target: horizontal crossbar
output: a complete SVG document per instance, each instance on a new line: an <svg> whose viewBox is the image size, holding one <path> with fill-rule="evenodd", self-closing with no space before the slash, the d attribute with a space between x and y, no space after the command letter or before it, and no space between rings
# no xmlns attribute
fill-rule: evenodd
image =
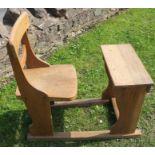
<svg viewBox="0 0 155 155"><path fill-rule="evenodd" d="M138 129L136 129L134 133L124 134L110 134L110 130L98 131L84 131L80 132L82 131L65 132L55 132L53 136L33 136L29 134L28 135L28 140L82 140L103 139L120 138L126 138L137 137L141 135L141 131Z"/></svg>
<svg viewBox="0 0 155 155"><path fill-rule="evenodd" d="M105 100L98 98L94 98L92 99L82 99L71 101L66 101L54 102L54 104L51 104L52 109L53 108L60 107L64 108L71 107L84 107L97 105L101 105L105 104L110 103L110 100L106 99L107 100L103 99Z"/></svg>

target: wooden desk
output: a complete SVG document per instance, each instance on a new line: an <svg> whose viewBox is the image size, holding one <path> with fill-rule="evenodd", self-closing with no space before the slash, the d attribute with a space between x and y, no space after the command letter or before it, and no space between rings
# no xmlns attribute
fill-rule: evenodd
<svg viewBox="0 0 155 155"><path fill-rule="evenodd" d="M137 124L142 104L143 103L145 94L149 91L151 86L153 85L153 81L139 58L133 48L130 44L122 44L118 45L103 45L101 46L106 69L108 76L109 80L109 84L107 88L104 92L102 97L104 98L102 99L111 99L112 101L115 113L118 120L117 121L112 128L111 131L112 134L117 134L134 133L137 126Z"/></svg>

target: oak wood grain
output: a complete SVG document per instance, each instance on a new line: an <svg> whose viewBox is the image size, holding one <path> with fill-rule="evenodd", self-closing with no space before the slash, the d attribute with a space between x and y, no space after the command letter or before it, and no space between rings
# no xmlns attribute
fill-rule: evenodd
<svg viewBox="0 0 155 155"><path fill-rule="evenodd" d="M121 44L117 45L103 45L101 46L103 54L103 55L107 68L110 73L111 78L114 85L115 86L126 86L145 85L153 85L153 81L152 79L146 70L144 66L139 58L133 48L130 44Z"/></svg>

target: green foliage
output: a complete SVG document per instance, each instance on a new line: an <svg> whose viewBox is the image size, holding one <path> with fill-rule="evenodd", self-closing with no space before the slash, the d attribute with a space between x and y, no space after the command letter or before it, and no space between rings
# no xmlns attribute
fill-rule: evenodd
<svg viewBox="0 0 155 155"><path fill-rule="evenodd" d="M129 10L103 23L97 25L76 39L71 41L64 47L59 49L52 54L48 61L50 64L73 64L77 70L78 76L78 94L77 98L83 98L100 97L102 92L106 87L107 83L107 77L104 69L100 45L103 44L131 43L140 57L142 61L154 80L155 80L155 9L129 9ZM143 105L138 127L142 129L143 134L140 138L132 139L117 139L102 141L81 141L73 142L75 141L43 142L40 141L36 142L30 142L26 141L25 137L28 127L28 125L31 121L25 107L22 102L16 99L15 94L15 81L13 81L0 91L0 146L155 146L155 92L154 90L146 97ZM53 110L55 129L56 131L85 130L97 130L108 129L113 124L115 119L111 111L110 113L111 107L107 106L96 106L88 108L78 108Z"/></svg>

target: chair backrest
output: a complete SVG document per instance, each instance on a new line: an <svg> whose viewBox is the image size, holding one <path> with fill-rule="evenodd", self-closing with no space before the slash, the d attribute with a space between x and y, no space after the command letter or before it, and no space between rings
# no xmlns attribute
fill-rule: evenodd
<svg viewBox="0 0 155 155"><path fill-rule="evenodd" d="M9 40L8 46L10 46L12 50L8 50L8 53L11 59L18 58L14 60L16 61L17 59L16 66L17 64L19 65L23 68L26 63L27 52L26 47L27 41L26 43L27 34L26 34L28 27L29 29L30 22L28 16L26 12L25 12L21 14L15 23L12 30ZM20 59L19 55L19 50L21 44L22 55Z"/></svg>
<svg viewBox="0 0 155 155"><path fill-rule="evenodd" d="M24 94L24 90L23 85L26 85L27 81L23 71L23 69L26 63L27 54L26 45L25 40L26 42L27 37L26 32L30 24L28 16L26 12L25 12L21 14L15 23L12 30L7 46L7 48L10 59L14 73L17 83L18 86L21 93L22 94ZM19 55L19 50L21 44L22 50L22 55L20 59Z"/></svg>
<svg viewBox="0 0 155 155"><path fill-rule="evenodd" d="M28 15L26 12L23 12L19 17L15 23L12 29L12 30L7 46L7 48L10 59L14 73L21 95L23 94L24 95L25 88L26 88L28 84L30 87L30 83L27 80L25 75L24 72L25 69L34 68L44 67L48 67L49 65L37 58L34 54L31 48L28 38L27 33L30 23Z"/></svg>

